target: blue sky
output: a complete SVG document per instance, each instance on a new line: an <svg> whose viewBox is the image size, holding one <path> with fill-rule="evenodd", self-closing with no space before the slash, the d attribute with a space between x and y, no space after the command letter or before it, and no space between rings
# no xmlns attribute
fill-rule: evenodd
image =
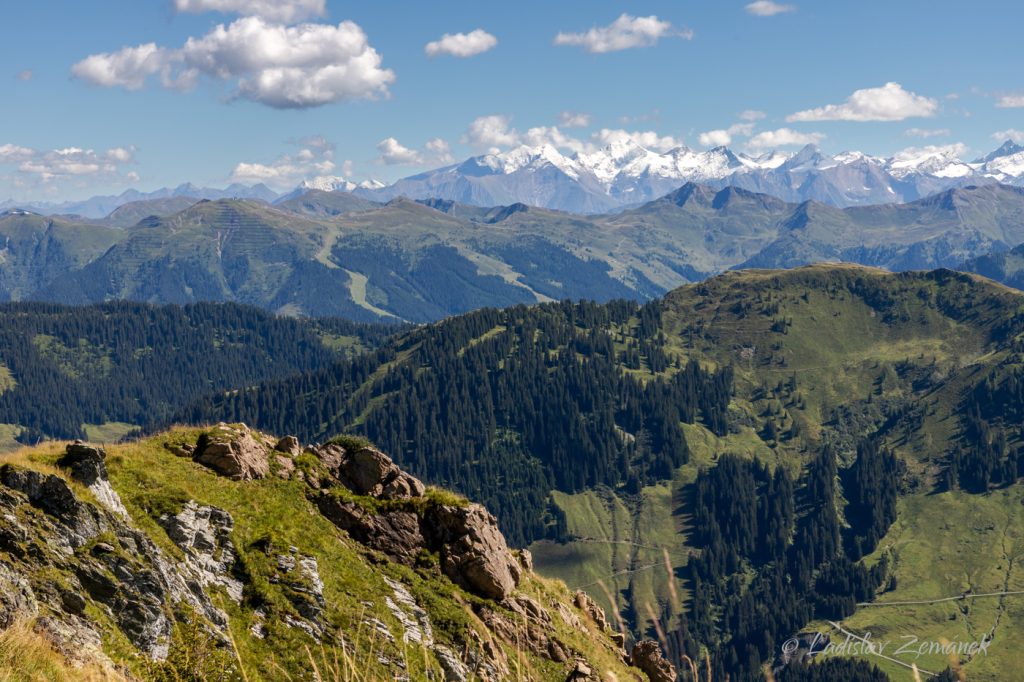
<svg viewBox="0 0 1024 682"><path fill-rule="evenodd" d="M1024 44L1020 39L1024 5L1016 2L899 1L672 2L401 2L345 3L338 0L36 0L4 4L0 14L5 33L0 52L6 104L0 110L0 198L61 199L194 182L214 186L262 179L281 189L319 173L388 181L493 148L503 149L521 142L551 141L571 152L628 133L658 148L681 143L696 149L726 141L738 151L761 152L777 144L789 149L812 139L831 152L853 149L884 156L910 146L960 144L967 159L997 147L993 134L1024 137Z"/></svg>

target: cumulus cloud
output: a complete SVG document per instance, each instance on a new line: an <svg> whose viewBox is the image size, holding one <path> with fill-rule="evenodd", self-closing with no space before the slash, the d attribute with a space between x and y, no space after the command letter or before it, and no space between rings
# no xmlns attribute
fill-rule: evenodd
<svg viewBox="0 0 1024 682"><path fill-rule="evenodd" d="M90 56L72 66L72 74L95 85L103 87L120 87L130 90L138 90L144 87L147 78L170 67L168 51L158 47L154 42L132 47L126 47L116 52L95 54Z"/></svg>
<svg viewBox="0 0 1024 682"><path fill-rule="evenodd" d="M316 136L293 141L299 148L297 152L290 154L284 154L269 162L242 162L237 165L231 175L231 182L251 183L264 183L270 186L280 188L292 188L307 179L330 174L336 167L334 161L335 145L321 136Z"/></svg>
<svg viewBox="0 0 1024 682"><path fill-rule="evenodd" d="M5 144L0 147L0 166L13 166L22 181L31 180L47 183L57 180L91 178L112 178L123 177L128 179L137 178L134 173L126 173L124 167L134 163L136 151L134 147L117 147L102 151L77 147L69 147L51 150L41 150L10 144Z"/></svg>
<svg viewBox="0 0 1024 682"><path fill-rule="evenodd" d="M909 137L915 137L925 139L936 137L940 137L949 136L951 133L950 129L943 128L941 129L932 129L918 128L914 127L906 130L904 134Z"/></svg>
<svg viewBox="0 0 1024 682"><path fill-rule="evenodd" d="M995 105L1000 108L1024 108L1024 95L1018 94L1008 94L999 96Z"/></svg>
<svg viewBox="0 0 1024 682"><path fill-rule="evenodd" d="M441 138L434 138L426 141L425 148L427 153L427 157L431 162L441 164L449 164L455 160L451 152L449 143L445 140Z"/></svg>
<svg viewBox="0 0 1024 682"><path fill-rule="evenodd" d="M747 146L752 150L757 151L787 146L817 144L826 137L819 133L803 133L787 128L781 128L773 131L763 131L751 137L747 142Z"/></svg>
<svg viewBox="0 0 1024 682"><path fill-rule="evenodd" d="M748 137L753 133L754 123L749 122L734 124L726 129L717 129L701 133L698 139L701 145L708 147L726 146L731 144L735 136L743 136Z"/></svg>
<svg viewBox="0 0 1024 682"><path fill-rule="evenodd" d="M1000 131L993 133L991 137L998 142L1002 142L1009 140L1019 144L1024 143L1024 131L1020 131L1015 129L1007 129L1009 130Z"/></svg>
<svg viewBox="0 0 1024 682"><path fill-rule="evenodd" d="M559 116L560 126L567 128L589 127L591 121L591 114L571 111L562 111Z"/></svg>
<svg viewBox="0 0 1024 682"><path fill-rule="evenodd" d="M160 73L162 83L166 88L187 89L202 75L235 85L234 97L249 99L276 108L304 108L355 99L371 99L388 95L388 87L395 79L394 72L381 66L381 57L369 43L363 29L349 20L336 25L314 24L287 26L272 23L253 15L226 25L219 25L202 37L188 39L182 48L172 50L159 47L152 43L88 57L71 68L75 76L98 86L139 90L150 76Z"/></svg>
<svg viewBox="0 0 1024 682"><path fill-rule="evenodd" d="M783 4L775 2L771 0L758 0L750 3L745 6L746 11L751 14L764 17L787 13L796 11L796 6L791 4Z"/></svg>
<svg viewBox="0 0 1024 682"><path fill-rule="evenodd" d="M324 16L326 12L325 0L174 0L175 9L179 12L191 13L216 12L238 14L244 16L258 16L271 21L286 23L291 23L317 16Z"/></svg>
<svg viewBox="0 0 1024 682"><path fill-rule="evenodd" d="M628 131L620 129L602 129L591 137L602 146L632 142L646 149L663 152L682 146L682 141L672 136L662 136L654 131Z"/></svg>
<svg viewBox="0 0 1024 682"><path fill-rule="evenodd" d="M422 157L419 152L404 146L395 137L390 137L380 141L377 145L377 149L380 153L380 159L382 163L389 165L412 165L422 163Z"/></svg>
<svg viewBox="0 0 1024 682"><path fill-rule="evenodd" d="M497 37L481 29L477 29L469 33L445 34L438 40L427 43L425 47L425 53L431 57L446 55L462 58L471 57L489 51L497 45Z"/></svg>
<svg viewBox="0 0 1024 682"><path fill-rule="evenodd" d="M463 137L463 142L479 149L487 149L492 150L515 145L519 142L519 133L511 125L510 117L504 115L496 114L476 118L470 125L466 133Z"/></svg>
<svg viewBox="0 0 1024 682"><path fill-rule="evenodd" d="M608 26L592 28L584 33L572 33L560 32L555 37L554 44L560 46L579 46L592 53L603 53L634 48L654 46L662 38L674 36L692 40L693 32L688 29L675 30L670 22L661 20L657 16L637 17L624 13Z"/></svg>
<svg viewBox="0 0 1024 682"><path fill-rule="evenodd" d="M938 101L904 90L900 83L890 82L881 87L856 90L843 104L830 104L823 107L798 112L788 116L786 120L790 122L829 121L854 121L858 122L877 121L898 121L913 117L933 117L938 109Z"/></svg>

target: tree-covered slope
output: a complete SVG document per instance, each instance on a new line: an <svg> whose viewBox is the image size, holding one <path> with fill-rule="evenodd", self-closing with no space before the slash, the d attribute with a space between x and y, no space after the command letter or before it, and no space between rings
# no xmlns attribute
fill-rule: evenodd
<svg viewBox="0 0 1024 682"><path fill-rule="evenodd" d="M14 437L31 444L45 437L91 437L112 442L128 431L167 419L189 401L207 393L326 367L341 358L373 349L394 329L384 326L362 325L336 319L307 320L276 317L256 308L232 304L203 304L160 307L134 303L116 303L79 307L26 303L0 304L0 420L6 448Z"/></svg>
<svg viewBox="0 0 1024 682"><path fill-rule="evenodd" d="M651 304L555 305L475 313L417 330L393 342L377 360L364 360L195 403L182 419L238 419L276 429L280 419L313 440L344 428L388 444L402 463L427 478L471 493L506 512L502 521L514 542L530 541L539 568L594 591L637 632L666 634L678 654L709 650L715 668L741 679L773 661L779 644L806 624L851 617L871 628L906 620L906 611L857 609L856 603L922 592L914 576L932 573L925 556L907 547L951 504L980 519L989 517L991 489L1016 490L1022 418L1012 407L1019 398L1024 296L986 280L949 271L897 274L854 266L817 266L788 271L739 271L680 289ZM984 550L976 533L958 549L951 542L966 527L952 521L928 541L944 548L948 568L926 584L933 599L994 587L996 580L1016 581L1003 554ZM950 638L995 627L1011 653L1016 636L980 606L940 633ZM1016 517L997 521L1009 538L1024 531ZM968 671L1007 664L995 657L968 663ZM722 461L733 461L731 475L715 478ZM993 557L979 573L967 568ZM881 661L895 675L899 666Z"/></svg>

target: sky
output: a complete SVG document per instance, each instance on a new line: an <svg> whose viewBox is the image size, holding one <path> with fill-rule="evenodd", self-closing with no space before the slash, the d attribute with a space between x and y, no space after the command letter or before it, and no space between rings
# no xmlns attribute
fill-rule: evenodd
<svg viewBox="0 0 1024 682"><path fill-rule="evenodd" d="M696 150L724 144L751 155L816 142L826 153L853 150L886 157L911 146L954 145L964 159L976 158L1010 137L1024 143L1024 2L936 0L796 0L544 1L343 2L339 0L33 0L0 6L0 79L6 94L0 112L0 200L53 201L192 183L205 186L263 182L280 191L308 178L325 175L388 182L473 155L528 144L552 143L564 152L587 151L626 136L659 151L683 144Z"/></svg>

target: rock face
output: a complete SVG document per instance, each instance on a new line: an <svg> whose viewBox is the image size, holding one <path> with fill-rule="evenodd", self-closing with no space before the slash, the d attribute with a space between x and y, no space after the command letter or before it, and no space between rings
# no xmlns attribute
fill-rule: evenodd
<svg viewBox="0 0 1024 682"><path fill-rule="evenodd" d="M88 445L80 441L76 441L67 447L65 456L61 460L59 464L70 469L72 477L87 486L100 503L108 509L126 518L128 515L118 494L109 483L105 463L106 451Z"/></svg>
<svg viewBox="0 0 1024 682"><path fill-rule="evenodd" d="M230 598L237 603L241 602L243 586L240 581L232 577L231 572L237 557L230 535L235 524L229 513L216 507L200 505L190 500L177 515L163 514L158 521L170 538L185 554L188 565L193 569L195 577L203 587L210 585L219 585L224 588Z"/></svg>
<svg viewBox="0 0 1024 682"><path fill-rule="evenodd" d="M651 640L642 640L635 645L632 652L632 665L645 673L651 682L675 682L677 677L675 667L664 658L658 643Z"/></svg>
<svg viewBox="0 0 1024 682"><path fill-rule="evenodd" d="M453 581L482 596L499 601L503 600L514 591L522 576L521 566L509 550L504 537L498 528L496 518L481 505L471 504L465 507L439 506L428 513L428 533L433 536L434 543L440 547L443 570Z"/></svg>
<svg viewBox="0 0 1024 682"><path fill-rule="evenodd" d="M429 504L407 509L393 505L383 510L371 511L358 502L333 493L328 488L315 499L323 514L357 541L410 565L422 549L439 553L443 570L454 582L481 596L500 601L512 594L521 579L522 565L509 549L495 518L484 507L475 504L457 505ZM421 481L404 472L384 453L368 446L350 453L336 444L312 449L339 485L356 495L396 502L417 500L425 495L425 487Z"/></svg>
<svg viewBox="0 0 1024 682"><path fill-rule="evenodd" d="M212 469L221 475L236 480L250 480L264 478L270 471L268 447L254 436L253 432L243 425L235 427L220 423L216 428L202 435L197 443L193 456L195 461Z"/></svg>

